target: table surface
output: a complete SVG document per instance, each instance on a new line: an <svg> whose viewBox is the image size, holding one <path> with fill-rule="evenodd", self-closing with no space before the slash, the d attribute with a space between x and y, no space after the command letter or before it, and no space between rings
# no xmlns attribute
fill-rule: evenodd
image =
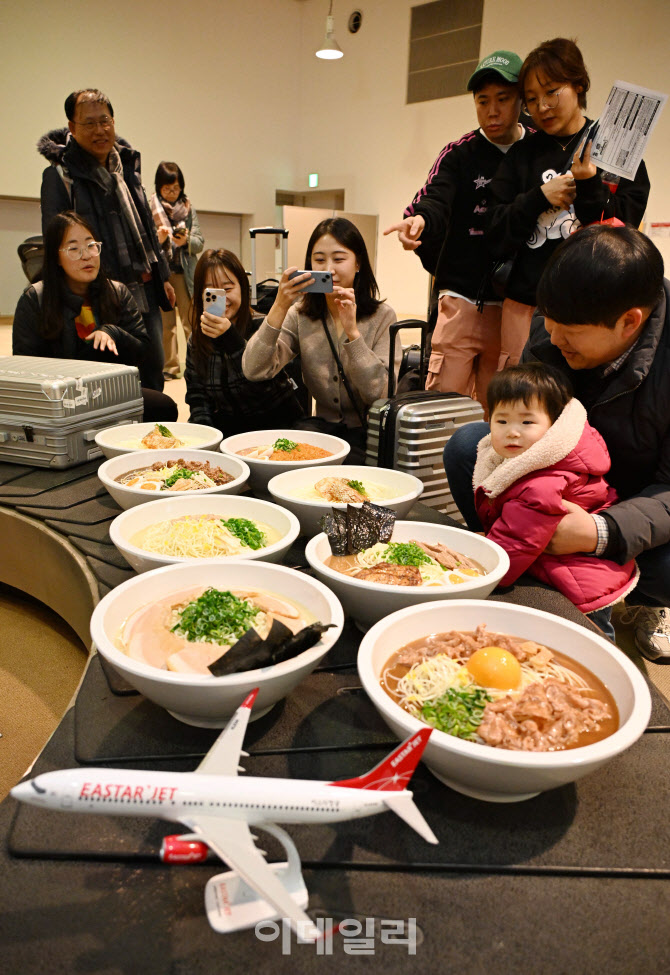
<svg viewBox="0 0 670 975"><path fill-rule="evenodd" d="M370 925L370 943L337 934L323 953L292 938L262 942L250 931L221 936L209 928L202 898L207 878L223 869L214 859L196 866L166 866L157 859L162 837L176 828L161 821L98 816L72 817L17 804L9 797L0 806L0 826L8 840L0 855L0 969L13 973L76 972L214 973L239 970L252 959L281 973L322 966L430 972L498 973L662 973L670 970L669 908L670 711L654 687L650 728L631 749L588 778L523 803L504 805L481 803L446 788L421 765L411 782L416 801L441 842L431 847L392 814L331 825L288 827L302 858L312 915ZM396 743L359 686L355 663L359 632L350 623L320 668L266 716L248 727L244 765L249 775L329 779L359 774L376 763ZM101 658L93 654L76 701L36 763L34 772L85 764L189 771L196 766L217 733L181 724L103 669ZM39 471L0 463L0 502L47 523L83 553L98 581L101 594L133 574L108 540L108 525L119 510L97 481L94 463L63 472ZM491 597L541 608L587 623L568 600L528 579ZM379 936L387 919L417 920L416 954ZM289 553L286 564L304 565L304 544L298 542ZM418 505L418 520L445 520L429 509ZM273 860L274 841L262 832L262 846Z"/></svg>

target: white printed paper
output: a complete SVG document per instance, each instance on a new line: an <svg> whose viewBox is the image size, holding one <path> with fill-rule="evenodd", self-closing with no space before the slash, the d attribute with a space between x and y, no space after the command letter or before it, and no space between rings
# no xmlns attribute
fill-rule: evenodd
<svg viewBox="0 0 670 975"><path fill-rule="evenodd" d="M634 179L648 141L667 99L667 95L617 80L613 85L600 120L590 158L601 169L629 179Z"/></svg>

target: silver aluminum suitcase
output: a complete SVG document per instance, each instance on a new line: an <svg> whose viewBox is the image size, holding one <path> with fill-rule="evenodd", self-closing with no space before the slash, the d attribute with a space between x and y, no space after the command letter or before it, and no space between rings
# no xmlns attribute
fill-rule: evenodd
<svg viewBox="0 0 670 975"><path fill-rule="evenodd" d="M443 464L443 452L446 442L457 429L466 423L484 420L484 412L479 402L462 395L423 390L416 390L393 397L393 367L389 371L389 398L376 400L369 409L366 458L366 465L392 468L409 473L419 478L425 484L421 502L442 512L463 524L463 519L452 497ZM412 321L399 323L391 328L391 351L397 328L422 326L422 362L426 323Z"/></svg>
<svg viewBox="0 0 670 975"><path fill-rule="evenodd" d="M97 363L91 361L24 356L0 356L0 461L32 465L38 467L68 468L103 455L94 441L96 433L106 427L142 420L143 404L138 369L131 366Z"/></svg>

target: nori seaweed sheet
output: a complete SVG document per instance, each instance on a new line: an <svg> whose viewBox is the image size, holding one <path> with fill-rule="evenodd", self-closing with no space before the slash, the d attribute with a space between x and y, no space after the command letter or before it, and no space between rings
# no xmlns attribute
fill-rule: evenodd
<svg viewBox="0 0 670 975"><path fill-rule="evenodd" d="M379 536L377 541L385 543L390 541L396 520L396 513L392 510L366 501L362 506L364 509L367 505L377 513L379 529Z"/></svg>
<svg viewBox="0 0 670 975"><path fill-rule="evenodd" d="M348 552L347 519L345 512L333 508L331 513L324 515L320 522L323 531L327 534L331 547L332 555L343 555L352 554Z"/></svg>
<svg viewBox="0 0 670 975"><path fill-rule="evenodd" d="M395 513L391 510L367 501L358 509L348 504L347 509L349 554L355 554L374 545L378 542L388 542L391 537L396 518Z"/></svg>
<svg viewBox="0 0 670 975"><path fill-rule="evenodd" d="M274 618L271 628L266 638L262 638L254 628L250 628L233 646L209 666L209 671L216 677L260 668L278 662L276 656L278 648L292 638L293 633L287 626Z"/></svg>
<svg viewBox="0 0 670 975"><path fill-rule="evenodd" d="M278 651L279 657L274 662L280 662L293 657L316 645L320 640L322 635L327 629L332 628L336 624L323 624L319 622L307 625L291 637Z"/></svg>
<svg viewBox="0 0 670 975"><path fill-rule="evenodd" d="M295 634L277 619L273 619L273 623L266 639L261 638L255 629L251 628L224 654L209 666L210 672L217 677L229 674L247 671L278 663L296 656L318 643L323 633L336 624L314 623L304 627Z"/></svg>
<svg viewBox="0 0 670 975"><path fill-rule="evenodd" d="M322 518L320 524L329 539L333 555L352 555L370 547L379 542L388 542L391 538L396 518L395 511L366 501L359 508L349 503L345 512L334 508Z"/></svg>

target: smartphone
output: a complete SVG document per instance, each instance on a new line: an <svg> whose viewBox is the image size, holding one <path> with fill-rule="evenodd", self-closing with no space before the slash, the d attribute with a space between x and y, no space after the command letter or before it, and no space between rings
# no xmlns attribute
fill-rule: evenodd
<svg viewBox="0 0 670 975"><path fill-rule="evenodd" d="M207 312L217 317L225 318L226 306L226 295L224 289L210 288L204 288L203 295L203 311Z"/></svg>
<svg viewBox="0 0 670 975"><path fill-rule="evenodd" d="M599 128L599 120L596 120L589 125L576 150L572 154L572 159L577 153L581 161L583 157L586 146L589 142L592 142L592 147L595 147L595 140L598 134Z"/></svg>
<svg viewBox="0 0 670 975"><path fill-rule="evenodd" d="M302 274L309 273L314 280L314 284L306 285L300 290L306 293L333 293L332 272L297 270L288 277L291 279Z"/></svg>

